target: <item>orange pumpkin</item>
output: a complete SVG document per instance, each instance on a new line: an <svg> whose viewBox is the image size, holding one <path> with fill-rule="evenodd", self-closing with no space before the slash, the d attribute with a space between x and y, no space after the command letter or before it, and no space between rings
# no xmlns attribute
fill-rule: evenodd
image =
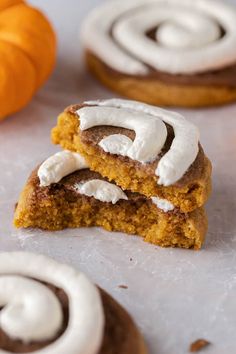
<svg viewBox="0 0 236 354"><path fill-rule="evenodd" d="M54 66L56 54L56 38L53 30L49 22L43 14L38 10L28 5L22 0L0 0L0 120L6 116L21 109L29 102L36 91L44 82L48 77Z"/></svg>

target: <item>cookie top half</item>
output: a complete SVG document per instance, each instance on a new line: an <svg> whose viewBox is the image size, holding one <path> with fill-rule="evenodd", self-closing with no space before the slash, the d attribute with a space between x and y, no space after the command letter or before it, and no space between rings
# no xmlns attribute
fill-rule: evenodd
<svg viewBox="0 0 236 354"><path fill-rule="evenodd" d="M199 132L196 126L178 113L165 110L155 106L151 106L140 102L120 99L108 99L110 100L91 101L69 107L59 117L57 126L52 130L52 139L54 143L59 144L64 148L81 153L85 158L90 168L94 170L123 188L152 197L156 196L166 199L187 213L204 204L209 194L210 188L211 166L199 142ZM184 206L180 200L189 204Z"/></svg>

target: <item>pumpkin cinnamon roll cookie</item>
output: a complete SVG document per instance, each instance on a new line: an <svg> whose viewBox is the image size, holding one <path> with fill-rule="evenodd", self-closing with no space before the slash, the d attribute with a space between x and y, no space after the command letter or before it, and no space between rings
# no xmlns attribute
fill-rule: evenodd
<svg viewBox="0 0 236 354"><path fill-rule="evenodd" d="M68 108L59 117L57 126L52 130L52 141L56 144L60 144L63 148L80 153L84 156L90 168L126 190L142 194L148 198L160 198L166 200L183 213L187 213L203 206L209 195L211 188L211 164L204 152L199 142L199 133L197 128L180 114L137 102L117 99L86 102L80 105L75 105Z"/></svg>
<svg viewBox="0 0 236 354"><path fill-rule="evenodd" d="M0 304L1 308L0 351L5 353L66 354L108 354L112 353L133 354L148 354L143 339L132 319L129 315L111 296L91 283L89 279L82 273L68 266L41 255L22 252L0 253Z"/></svg>
<svg viewBox="0 0 236 354"><path fill-rule="evenodd" d="M145 241L164 247L169 247L167 246L199 249L204 241L207 225L206 217L203 208L199 208L189 213L181 213L172 203L158 197L148 198L143 195L122 189L96 172L91 171L82 156L77 153L62 151L50 157L38 168L32 173L21 195L15 212L14 223L16 227L36 227L48 230L58 230L70 227L99 226L109 231L120 231L130 234L135 234L143 237Z"/></svg>
<svg viewBox="0 0 236 354"><path fill-rule="evenodd" d="M194 107L216 105L236 100L236 8L232 5L222 1L204 0L199 1L179 0L113 0L103 4L93 11L84 22L82 33L82 38L86 54L86 61L91 72L105 85L127 97L157 105L168 105Z"/></svg>

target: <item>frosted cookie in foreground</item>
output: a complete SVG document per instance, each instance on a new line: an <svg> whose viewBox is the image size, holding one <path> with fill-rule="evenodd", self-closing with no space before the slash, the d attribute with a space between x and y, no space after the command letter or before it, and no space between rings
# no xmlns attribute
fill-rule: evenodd
<svg viewBox="0 0 236 354"><path fill-rule="evenodd" d="M178 247L200 249L204 240L207 227L207 222L204 210L200 208L188 214L180 213L169 201L156 197L148 198L138 193L123 190L97 173L89 170L85 160L77 153L62 151L50 157L37 169L31 175L21 195L15 212L14 223L16 227L36 227L48 230L58 230L69 227L100 226L109 231L118 231L141 236L147 241L163 247Z"/></svg>
<svg viewBox="0 0 236 354"><path fill-rule="evenodd" d="M0 253L0 318L1 322L0 335L0 353L32 353L39 354L109 354L117 352L124 354L147 354L144 342L138 330L133 321L126 311L110 296L106 292L92 284L84 274L70 266L59 263L45 256L23 252L14 252L10 253Z"/></svg>
<svg viewBox="0 0 236 354"><path fill-rule="evenodd" d="M85 20L82 31L82 39L85 50L88 67L102 83L125 96L151 104L195 107L221 104L236 100L236 8L225 1L209 0L194 1L186 0L171 0L167 1L159 0L112 0L104 3L94 10Z"/></svg>
<svg viewBox="0 0 236 354"><path fill-rule="evenodd" d="M93 101L69 107L59 116L57 125L52 132L52 139L55 144L60 144L63 148L81 153L85 158L90 168L111 180L124 189L140 193L149 198L156 197L167 200L183 213L189 212L204 205L209 195L211 187L211 165L199 142L199 133L197 128L180 114L137 102L117 99Z"/></svg>

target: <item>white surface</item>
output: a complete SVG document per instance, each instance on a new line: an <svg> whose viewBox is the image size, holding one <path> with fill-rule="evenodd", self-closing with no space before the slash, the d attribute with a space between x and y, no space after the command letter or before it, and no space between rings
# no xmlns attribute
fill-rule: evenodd
<svg viewBox="0 0 236 354"><path fill-rule="evenodd" d="M198 252L175 249L163 249L144 243L140 238L108 233L100 229L82 229L51 233L39 231L18 231L12 227L13 208L20 191L31 169L58 149L50 144L50 130L55 124L58 113L67 105L88 99L113 97L112 93L105 89L84 71L79 43L77 39L78 28L84 15L99 1L55 0L45 1L33 0L46 10L54 23L59 36L59 56L56 70L51 79L25 110L0 123L0 250L24 250L44 253L64 262L74 265L84 271L95 281L107 290L128 309L135 319L146 339L151 354L187 354L190 342L202 337L214 343L203 353L212 354L235 354L236 350L235 336L236 324L236 184L235 180L236 132L236 104L215 109L189 110L178 110L197 124L201 131L201 142L213 163L214 173L214 192L208 204L209 230L204 248ZM120 283L127 285L128 289L119 288Z"/></svg>

